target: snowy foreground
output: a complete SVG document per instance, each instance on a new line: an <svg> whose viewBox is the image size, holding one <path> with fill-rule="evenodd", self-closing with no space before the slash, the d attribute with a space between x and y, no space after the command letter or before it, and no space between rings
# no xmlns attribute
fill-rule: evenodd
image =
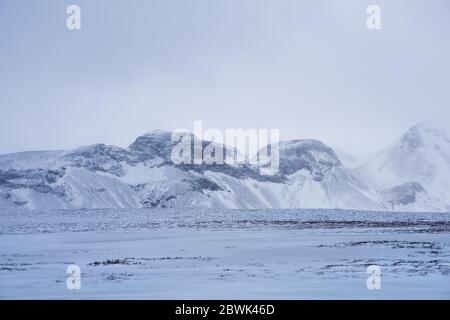
<svg viewBox="0 0 450 320"><path fill-rule="evenodd" d="M443 299L450 299L450 214L361 212L338 210L262 210L255 211L193 210L185 212L167 209L153 210L88 210L41 212L0 210L0 298L63 299L242 299ZM67 266L75 264L81 268L81 290L70 290L66 288ZM365 269L370 265L379 265L382 273L380 290L368 290L366 283L368 276Z"/></svg>

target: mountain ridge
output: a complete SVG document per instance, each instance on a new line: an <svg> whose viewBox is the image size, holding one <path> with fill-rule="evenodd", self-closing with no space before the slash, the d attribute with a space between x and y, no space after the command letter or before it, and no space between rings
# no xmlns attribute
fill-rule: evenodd
<svg viewBox="0 0 450 320"><path fill-rule="evenodd" d="M279 172L273 176L262 176L255 165L189 164L176 165L170 162L171 151L176 142L171 141L169 131L154 130L138 137L126 148L102 144L84 146L71 150L23 152L0 156L0 208L21 207L34 210L92 208L136 208L147 207L256 209L267 208L326 208L376 210L449 211L450 207L447 200L450 196L450 183L447 191L439 193L433 184L428 183L425 164L421 164L419 155L424 156L422 150L441 152L442 156L433 158L440 159L448 156L450 171L450 149L446 148L450 141L443 132L423 124L411 128L401 137L378 153L365 164L355 169L346 168L334 150L319 140L309 139L298 139L279 142L280 164ZM404 171L405 166L397 167L396 162L406 163L404 157L416 166L411 165L408 172ZM373 174L383 176L388 171L395 171L392 180L372 176ZM443 185L446 181L445 177L430 179ZM207 141L201 144L203 149L211 142ZM427 158L428 166L434 164Z"/></svg>

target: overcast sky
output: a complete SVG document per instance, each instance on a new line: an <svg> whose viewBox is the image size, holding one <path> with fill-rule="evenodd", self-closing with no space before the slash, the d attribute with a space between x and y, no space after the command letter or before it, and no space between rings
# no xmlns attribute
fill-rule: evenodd
<svg viewBox="0 0 450 320"><path fill-rule="evenodd" d="M389 143L417 121L428 120L449 131L450 107L450 1L446 0L321 0L144 0L103 0L40 1L0 0L0 153L49 149L65 149L98 142L126 147L139 135L157 128L171 130L178 128L192 129L194 120L202 120L206 128L279 128L283 139L314 138L357 156L366 156ZM70 3L81 6L82 30L70 32L66 27L66 8ZM371 31L366 28L366 7L374 3L381 7L382 30Z"/></svg>

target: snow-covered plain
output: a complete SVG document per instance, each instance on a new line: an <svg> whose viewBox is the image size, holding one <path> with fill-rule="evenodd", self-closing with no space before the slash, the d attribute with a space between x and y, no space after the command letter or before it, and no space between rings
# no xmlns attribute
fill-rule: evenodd
<svg viewBox="0 0 450 320"><path fill-rule="evenodd" d="M0 299L109 299L245 299L450 299L450 213L403 213L338 210L201 210L160 209L48 211L43 212L1 209L0 214ZM71 263L81 267L81 290L66 289L66 269ZM381 290L369 290L366 285L367 276L366 269L368 265L378 265L382 271Z"/></svg>

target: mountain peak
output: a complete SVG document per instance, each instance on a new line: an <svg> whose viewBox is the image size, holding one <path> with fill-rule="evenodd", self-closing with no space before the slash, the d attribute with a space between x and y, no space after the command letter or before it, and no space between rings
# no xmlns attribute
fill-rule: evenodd
<svg viewBox="0 0 450 320"><path fill-rule="evenodd" d="M169 139L170 141L171 133L171 132L165 130L155 129L156 130L152 130L138 137L139 138L144 137L148 138L165 139Z"/></svg>
<svg viewBox="0 0 450 320"><path fill-rule="evenodd" d="M412 128L416 128L420 130L437 130L438 127L433 123L428 121L421 121L414 125Z"/></svg>
<svg viewBox="0 0 450 320"><path fill-rule="evenodd" d="M130 145L128 149L132 151L146 156L143 158L152 158L159 157L166 160L170 159L171 150L173 146L173 142L171 140L171 133L167 131L161 130L153 130L141 136L140 136Z"/></svg>
<svg viewBox="0 0 450 320"><path fill-rule="evenodd" d="M315 176L320 180L324 173L333 167L342 165L340 161L333 150L322 142L317 140L309 139L302 140L298 140L280 141L280 171L284 174L288 175L296 172L300 170L305 169Z"/></svg>
<svg viewBox="0 0 450 320"><path fill-rule="evenodd" d="M425 134L429 134L437 136L446 137L447 137L447 135L446 131L440 128L440 127L433 123L428 121L421 121L409 129L412 130L417 130L422 133Z"/></svg>
<svg viewBox="0 0 450 320"><path fill-rule="evenodd" d="M406 132L405 132L401 138L401 144L410 148L415 149L420 147L423 146L423 139L421 134L422 130L420 127L414 126L413 126Z"/></svg>
<svg viewBox="0 0 450 320"><path fill-rule="evenodd" d="M408 209L417 208L427 210L428 206L435 205L443 209L450 205L450 184L448 180L450 173L450 139L445 132L429 122L420 122L412 127L393 143L379 152L364 165L358 168L358 178L377 187L388 188L390 193L396 193L401 191L402 194L412 195L410 185L404 183L419 183L426 193L433 196L427 200L425 200L423 191L422 200L416 202L412 196L414 203L408 204ZM413 187L417 192L420 188ZM428 204L422 201L429 201Z"/></svg>
<svg viewBox="0 0 450 320"><path fill-rule="evenodd" d="M406 142L410 143L413 139L415 141L411 147L419 147L423 145L434 145L444 143L450 143L450 137L445 130L443 130L434 124L426 121L424 121L415 125L408 130L402 137L402 142Z"/></svg>

